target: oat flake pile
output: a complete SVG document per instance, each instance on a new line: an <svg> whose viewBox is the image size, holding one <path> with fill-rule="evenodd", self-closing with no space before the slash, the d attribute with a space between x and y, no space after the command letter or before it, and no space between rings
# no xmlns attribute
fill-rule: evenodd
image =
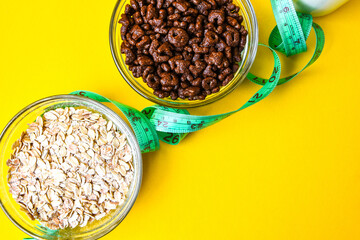
<svg viewBox="0 0 360 240"><path fill-rule="evenodd" d="M7 163L9 167L8 182L13 198L20 204L22 209L32 219L37 219L51 229L56 229L69 227L74 228L78 226L84 227L91 221L100 219L118 206L123 204L134 175L134 169L132 163L132 152L125 136L118 131L113 123L104 119L99 113L94 113L85 109L70 108L60 108L45 113L43 117L38 117L13 145L13 153Z"/></svg>

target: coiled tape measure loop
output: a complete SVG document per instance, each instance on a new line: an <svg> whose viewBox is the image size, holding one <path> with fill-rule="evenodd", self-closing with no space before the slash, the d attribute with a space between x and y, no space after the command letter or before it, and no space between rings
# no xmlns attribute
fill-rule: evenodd
<svg viewBox="0 0 360 240"><path fill-rule="evenodd" d="M247 77L253 82L262 85L262 86L244 105L237 110L222 114L206 116L200 116L190 115L188 111L180 109L169 108L157 105L151 106L146 108L141 112L133 108L88 91L76 91L70 94L75 94L91 98L100 102L110 102L117 106L124 114L130 123L134 131L142 152L144 153L154 151L159 149L159 140L174 145L178 144L188 133L200 130L216 123L235 113L240 111L260 101L268 96L277 85L285 83L293 78L317 60L323 50L325 39L324 33L320 26L312 22L312 16L307 14L296 13L293 4L291 0L271 0L272 5L277 25L272 32L269 39L269 46L261 44L258 45L268 47L273 53L275 65L271 77L268 79L261 78L249 73ZM280 60L275 50L289 56L301 53L307 51L306 42L312 26L314 28L316 36L316 46L315 51L311 59L301 71L290 76L280 79L281 67Z"/></svg>
<svg viewBox="0 0 360 240"><path fill-rule="evenodd" d="M313 22L312 16L308 14L298 13L295 11L293 3L291 0L271 0L273 11L277 25L270 34L269 41L269 46L274 49L288 56L290 56L304 52L307 50L306 41L312 28L314 29L316 37L316 47L311 59L300 71L287 77L279 79L278 86L289 81L295 77L312 64L318 59L323 50L325 41L325 36L323 31L320 26ZM256 76L250 73L246 77L253 82L260 85L264 85L267 80Z"/></svg>

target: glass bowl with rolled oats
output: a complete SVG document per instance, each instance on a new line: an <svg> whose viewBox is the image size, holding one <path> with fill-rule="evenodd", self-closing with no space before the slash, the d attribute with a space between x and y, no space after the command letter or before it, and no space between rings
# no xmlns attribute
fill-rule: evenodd
<svg viewBox="0 0 360 240"><path fill-rule="evenodd" d="M135 202L141 185L142 169L142 161L140 149L134 134L121 117L108 107L96 101L84 97L71 95L59 95L40 100L28 106L18 113L7 125L0 136L0 166L2 174L0 179L0 204L4 212L14 224L27 234L38 239L98 239L113 230L126 216Z"/></svg>

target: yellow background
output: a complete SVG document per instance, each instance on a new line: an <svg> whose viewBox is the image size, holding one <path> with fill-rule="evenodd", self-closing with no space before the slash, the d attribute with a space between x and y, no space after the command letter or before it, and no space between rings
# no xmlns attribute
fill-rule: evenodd
<svg viewBox="0 0 360 240"><path fill-rule="evenodd" d="M359 89L360 1L353 0L331 15L314 20L323 27L326 34L325 52L316 63L294 80L278 88L264 101L213 126L189 136L178 146L170 146L162 143L160 151L144 155L144 171L142 188L137 201L127 218L113 231L103 239L311 239L360 239L360 150L359 146L360 122L359 106L360 100ZM21 109L34 101L47 96L66 93L80 89L90 90L135 107L141 109L151 104L132 90L121 77L112 60L108 40L108 28L115 0L97 1L92 0L12 1L2 0L0 4L0 129ZM248 80L230 95L217 103L190 111L196 114L213 114L235 109L244 103L259 87ZM265 42L275 22L269 1L252 0L259 22L261 42ZM0 230L2 238L19 239L26 236L11 223L1 211L0 216ZM253 72L267 77L271 71L272 61L270 53L260 49ZM295 72L311 57L311 52L286 60L287 73ZM310 35L309 50L314 50L314 36Z"/></svg>

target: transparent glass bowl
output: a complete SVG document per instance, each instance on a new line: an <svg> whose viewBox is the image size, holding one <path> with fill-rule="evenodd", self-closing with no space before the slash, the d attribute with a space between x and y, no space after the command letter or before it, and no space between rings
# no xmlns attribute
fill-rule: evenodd
<svg viewBox="0 0 360 240"><path fill-rule="evenodd" d="M117 67L122 76L133 89L142 96L149 100L161 105L178 108L186 108L203 106L218 100L229 94L231 92L245 79L254 61L256 55L258 44L258 26L254 10L249 0L233 0L234 4L240 7L240 12L244 18L243 24L248 32L247 43L242 55L242 61L239 69L235 75L233 80L226 86L222 87L218 93L207 96L205 100L198 100L192 101L180 99L174 100L170 98L159 98L153 94L153 89L149 88L143 81L142 78L135 78L130 71L125 63L125 55L121 53L121 45L122 41L120 32L121 28L121 24L118 23L124 11L127 4L129 4L130 0L118 0L113 13L110 26L110 44L113 57Z"/></svg>
<svg viewBox="0 0 360 240"><path fill-rule="evenodd" d="M98 239L113 230L126 216L135 202L140 188L142 176L142 158L140 149L137 141L132 131L120 116L104 105L96 101L83 97L71 95L59 95L39 100L31 104L19 112L7 125L0 136L0 170L1 174L0 183L0 204L4 212L15 225L27 234L37 239ZM12 144L20 137L21 133L27 129L29 123L33 122L36 118L45 112L49 108L60 107L65 106L83 107L101 113L107 119L112 121L122 133L126 134L128 141L133 153L134 177L125 203L114 210L108 215L102 219L93 221L83 228L66 229L57 231L52 231L40 226L39 221L30 219L24 212L20 210L20 205L16 203L9 191L7 180L8 167L6 162L12 152Z"/></svg>

